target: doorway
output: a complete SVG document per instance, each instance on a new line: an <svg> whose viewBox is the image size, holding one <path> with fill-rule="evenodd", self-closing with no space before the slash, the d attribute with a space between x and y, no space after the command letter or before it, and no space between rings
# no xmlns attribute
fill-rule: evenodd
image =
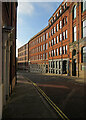
<svg viewBox="0 0 86 120"><path fill-rule="evenodd" d="M73 59L72 66L72 76L76 76L76 59Z"/></svg>
<svg viewBox="0 0 86 120"><path fill-rule="evenodd" d="M65 59L63 62L63 74L67 74L67 61Z"/></svg>

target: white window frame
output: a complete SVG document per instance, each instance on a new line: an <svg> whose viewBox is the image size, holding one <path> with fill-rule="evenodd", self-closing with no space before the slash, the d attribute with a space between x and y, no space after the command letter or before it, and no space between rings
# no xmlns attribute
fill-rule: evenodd
<svg viewBox="0 0 86 120"><path fill-rule="evenodd" d="M62 47L59 47L59 55L62 55Z"/></svg>
<svg viewBox="0 0 86 120"><path fill-rule="evenodd" d="M43 50L45 50L45 44L43 44Z"/></svg>
<svg viewBox="0 0 86 120"><path fill-rule="evenodd" d="M65 45L65 54L67 54L67 45Z"/></svg>
<svg viewBox="0 0 86 120"><path fill-rule="evenodd" d="M63 40L65 40L65 32L63 32Z"/></svg>
<svg viewBox="0 0 86 120"><path fill-rule="evenodd" d="M48 33L46 33L46 41L48 38Z"/></svg>
<svg viewBox="0 0 86 120"><path fill-rule="evenodd" d="M56 42L55 41L56 39L54 37L53 42L54 46Z"/></svg>
<svg viewBox="0 0 86 120"><path fill-rule="evenodd" d="M86 0L83 0L83 11L85 11L86 9Z"/></svg>
<svg viewBox="0 0 86 120"><path fill-rule="evenodd" d="M56 56L58 56L58 48L56 48Z"/></svg>
<svg viewBox="0 0 86 120"><path fill-rule="evenodd" d="M63 41L62 40L62 34L59 34L59 42Z"/></svg>
<svg viewBox="0 0 86 120"><path fill-rule="evenodd" d="M49 47L51 47L51 42L49 40Z"/></svg>
<svg viewBox="0 0 86 120"><path fill-rule="evenodd" d="M65 39L67 39L68 38L67 31L66 29L65 31Z"/></svg>
<svg viewBox="0 0 86 120"><path fill-rule="evenodd" d="M51 52L49 50L49 57L51 57Z"/></svg>
<svg viewBox="0 0 86 120"><path fill-rule="evenodd" d="M41 52L42 50L42 44L41 46Z"/></svg>
<svg viewBox="0 0 86 120"><path fill-rule="evenodd" d="M41 43L42 41L42 35L41 37Z"/></svg>
<svg viewBox="0 0 86 120"><path fill-rule="evenodd" d="M74 26L73 29L73 36L74 34L73 39L74 43L76 40L76 26Z"/></svg>
<svg viewBox="0 0 86 120"><path fill-rule="evenodd" d="M59 27L61 30L62 26L62 21L59 21Z"/></svg>
<svg viewBox="0 0 86 120"><path fill-rule="evenodd" d="M46 43L46 51L48 48L48 43Z"/></svg>
<svg viewBox="0 0 86 120"><path fill-rule="evenodd" d="M60 8L59 10L59 14L61 14L62 13L62 9Z"/></svg>
<svg viewBox="0 0 86 120"><path fill-rule="evenodd" d="M53 29L54 29L54 35L55 33L55 25Z"/></svg>
<svg viewBox="0 0 86 120"><path fill-rule="evenodd" d="M83 23L83 38L86 37L86 20L84 20Z"/></svg>
<svg viewBox="0 0 86 120"><path fill-rule="evenodd" d="M56 32L58 32L58 24L56 24Z"/></svg>
<svg viewBox="0 0 86 120"><path fill-rule="evenodd" d="M43 36L43 42L45 39L45 33Z"/></svg>
<svg viewBox="0 0 86 120"><path fill-rule="evenodd" d="M53 51L53 56L55 56L55 48Z"/></svg>
<svg viewBox="0 0 86 120"><path fill-rule="evenodd" d="M58 36L56 36L56 45L58 42Z"/></svg>
<svg viewBox="0 0 86 120"><path fill-rule="evenodd" d="M43 61L45 58L45 54L43 52Z"/></svg>

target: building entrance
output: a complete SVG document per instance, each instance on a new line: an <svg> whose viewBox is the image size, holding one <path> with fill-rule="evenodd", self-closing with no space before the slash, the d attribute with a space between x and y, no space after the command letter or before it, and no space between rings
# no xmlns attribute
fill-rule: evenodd
<svg viewBox="0 0 86 120"><path fill-rule="evenodd" d="M72 66L72 76L76 76L76 59L73 59Z"/></svg>
<svg viewBox="0 0 86 120"><path fill-rule="evenodd" d="M63 74L67 74L67 61L65 59L63 62Z"/></svg>

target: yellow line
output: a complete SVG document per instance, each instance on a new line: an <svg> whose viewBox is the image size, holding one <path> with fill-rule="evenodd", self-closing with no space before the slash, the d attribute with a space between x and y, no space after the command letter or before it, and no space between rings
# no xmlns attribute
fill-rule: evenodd
<svg viewBox="0 0 86 120"><path fill-rule="evenodd" d="M45 93L41 93L46 99L51 106L53 107L63 120L65 120L63 116L61 114L53 105L44 94Z"/></svg>
<svg viewBox="0 0 86 120"><path fill-rule="evenodd" d="M51 104L52 103L52 106L54 107L55 110L57 111L56 108L62 113L62 115L60 114L61 117L63 118L62 115L68 120L70 119L55 105L55 103L53 103L53 101L51 101L51 99L44 93L44 91L43 91L39 88L36 83L35 84L33 83L38 89L42 93L43 93L43 96L48 100L49 103ZM49 101L50 100L50 102ZM50 103L50 102L52 102ZM55 107L54 107L55 106ZM56 108L55 108L56 107Z"/></svg>
<svg viewBox="0 0 86 120"><path fill-rule="evenodd" d="M67 120L69 120L67 116L57 107L55 103L53 103L53 102L44 92L40 89L51 102L60 112L64 115Z"/></svg>
<svg viewBox="0 0 86 120"><path fill-rule="evenodd" d="M32 82L29 78L30 83L31 81L32 83L38 90L46 99L55 110L60 116L63 120L65 120L66 117L67 120L71 120L59 109L61 108L57 107L55 103L53 103L53 101L43 92L45 91L43 91L38 87L36 83Z"/></svg>

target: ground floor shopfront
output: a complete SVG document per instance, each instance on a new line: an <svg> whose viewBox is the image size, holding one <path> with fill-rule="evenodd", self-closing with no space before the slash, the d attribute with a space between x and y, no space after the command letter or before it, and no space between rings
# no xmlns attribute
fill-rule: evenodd
<svg viewBox="0 0 86 120"><path fill-rule="evenodd" d="M69 58L64 58L66 59L56 59L47 61L43 61L39 63L35 62L37 63L29 63L30 69L29 71L32 72L44 73L48 73L59 74L64 74L69 75Z"/></svg>
<svg viewBox="0 0 86 120"><path fill-rule="evenodd" d="M18 62L17 69L22 70L27 70L28 68L28 61L26 62Z"/></svg>
<svg viewBox="0 0 86 120"><path fill-rule="evenodd" d="M86 37L82 39L77 42L76 42L72 44L70 44L70 76L76 76L81 78L85 78L86 66Z"/></svg>

